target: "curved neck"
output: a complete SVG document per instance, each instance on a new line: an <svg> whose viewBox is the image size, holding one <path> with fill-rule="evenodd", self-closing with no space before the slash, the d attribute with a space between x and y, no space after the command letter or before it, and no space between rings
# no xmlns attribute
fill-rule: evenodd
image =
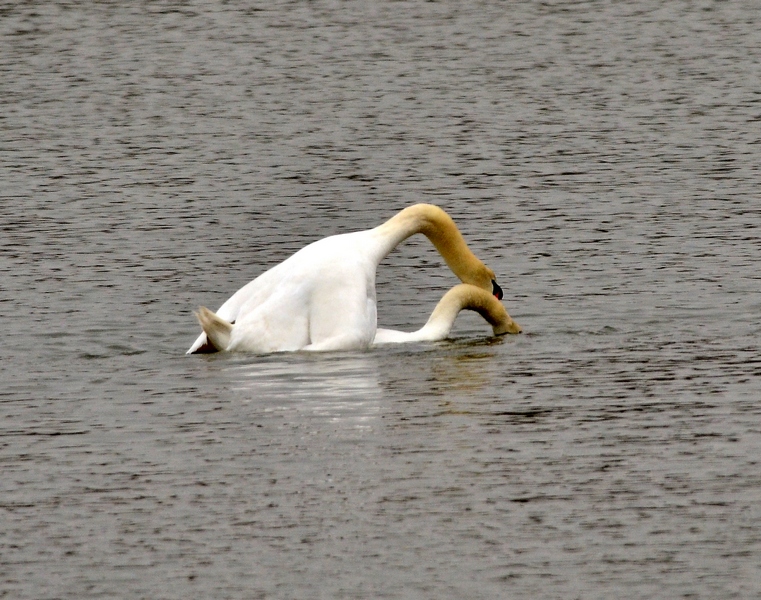
<svg viewBox="0 0 761 600"><path fill-rule="evenodd" d="M510 318L502 303L491 294L478 287L466 284L460 284L449 290L438 303L423 329L429 329L438 333L443 332L442 339L448 335L459 312L465 309L476 311L492 326L495 335L500 335L506 333L516 333L520 331L520 327Z"/></svg>
<svg viewBox="0 0 761 600"><path fill-rule="evenodd" d="M495 277L493 272L472 253L451 217L439 207L427 204L417 204L405 209L372 231L381 239L379 250L381 254L378 263L400 243L412 235L422 233L431 241L454 274L463 282L472 284L488 291L492 291L492 281Z"/></svg>
<svg viewBox="0 0 761 600"><path fill-rule="evenodd" d="M511 319L501 302L496 299L492 294L470 284L460 284L449 290L438 303L424 327L417 331L409 333L391 330L378 330L374 344L413 342L422 341L437 341L445 339L449 334L456 318L460 311L465 309L477 311L492 327L494 335L501 335L507 333L521 333L521 327Z"/></svg>

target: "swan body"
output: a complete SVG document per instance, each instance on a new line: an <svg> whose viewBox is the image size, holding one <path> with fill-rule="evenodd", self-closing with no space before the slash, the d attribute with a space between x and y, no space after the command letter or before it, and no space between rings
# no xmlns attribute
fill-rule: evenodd
<svg viewBox="0 0 761 600"><path fill-rule="evenodd" d="M375 280L377 264L401 242L416 233L424 233L435 246L449 267L460 280L502 298L502 291L496 283L494 273L471 252L453 221L440 207L419 203L403 210L380 226L368 230L331 236L312 243L241 288L214 313L204 307L196 314L204 330L187 352L242 351L262 353L302 350L312 351L361 349L371 345L376 336L377 320Z"/></svg>
<svg viewBox="0 0 761 600"><path fill-rule="evenodd" d="M492 327L494 335L513 334L521 333L522 329L509 315L501 302L492 294L487 292L481 288L468 284L460 284L449 290L438 303L424 327L414 332L405 332L378 328L372 345L377 345L412 342L439 341L447 337L459 312L464 309L473 310L482 315Z"/></svg>

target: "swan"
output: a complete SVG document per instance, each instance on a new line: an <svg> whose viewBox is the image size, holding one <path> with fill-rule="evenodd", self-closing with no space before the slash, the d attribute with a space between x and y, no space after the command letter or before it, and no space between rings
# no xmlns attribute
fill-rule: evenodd
<svg viewBox="0 0 761 600"><path fill-rule="evenodd" d="M447 337L459 312L466 309L478 312L492 327L495 336L521 333L522 329L509 315L503 305L493 294L471 284L459 284L448 291L438 303L424 327L414 332L407 332L378 328L371 346L402 343L440 341ZM230 346L233 331L237 326L222 319L205 307L200 307L196 315L204 330L215 347L226 348Z"/></svg>
<svg viewBox="0 0 761 600"><path fill-rule="evenodd" d="M261 353L302 350L311 351L346 350L368 348L376 337L377 321L375 278L377 266L397 245L412 235L422 233L431 241L455 275L463 282L477 287L501 299L503 294L492 271L472 253L451 217L441 208L428 204L417 204L404 209L374 229L330 236L309 244L281 263L263 273L235 293L215 313L202 307L196 314L204 330L187 352L242 351Z"/></svg>
<svg viewBox="0 0 761 600"><path fill-rule="evenodd" d="M424 327L414 332L407 332L378 328L372 346L398 343L438 341L445 339L449 333L459 312L465 309L476 311L492 326L494 335L515 334L521 333L522 329L509 315L501 302L493 295L478 287L468 284L460 284L455 286L446 293L438 303Z"/></svg>

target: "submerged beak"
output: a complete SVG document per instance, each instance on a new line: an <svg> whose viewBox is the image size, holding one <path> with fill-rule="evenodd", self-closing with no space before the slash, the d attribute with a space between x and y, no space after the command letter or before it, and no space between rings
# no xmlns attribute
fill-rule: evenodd
<svg viewBox="0 0 761 600"><path fill-rule="evenodd" d="M493 288L493 294L498 300L502 300L503 296L503 292L501 288L496 282L495 280L492 280Z"/></svg>

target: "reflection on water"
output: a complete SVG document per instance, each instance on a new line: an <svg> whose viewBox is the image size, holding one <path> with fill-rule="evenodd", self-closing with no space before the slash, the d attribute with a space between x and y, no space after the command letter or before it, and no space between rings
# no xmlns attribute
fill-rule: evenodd
<svg viewBox="0 0 761 600"><path fill-rule="evenodd" d="M223 368L224 375L230 378L236 395L243 403L255 402L264 406L264 411L282 411L296 413L307 419L311 416L337 421L364 424L377 417L382 396L376 360L366 356L353 354L333 353L322 356L299 353L292 356L280 354L273 358L260 358L255 361Z"/></svg>
<svg viewBox="0 0 761 600"><path fill-rule="evenodd" d="M511 373L510 354L520 354L521 345L529 336L486 337L485 327L478 329L461 331L456 338L442 342L418 344L406 344L375 349L378 354L381 371L381 385L386 392L394 396L428 401L442 397L492 397L509 379Z"/></svg>

